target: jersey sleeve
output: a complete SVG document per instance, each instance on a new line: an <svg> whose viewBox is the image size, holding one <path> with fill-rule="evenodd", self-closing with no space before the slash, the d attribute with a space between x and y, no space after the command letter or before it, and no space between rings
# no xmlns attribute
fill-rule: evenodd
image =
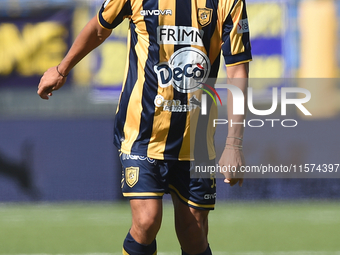
<svg viewBox="0 0 340 255"><path fill-rule="evenodd" d="M251 61L252 59L250 39L249 32L249 27L246 9L246 5L245 0L235 0L235 1L230 11L227 15L224 21L222 28L222 39L223 43L222 48L224 58L226 66L231 66Z"/></svg>
<svg viewBox="0 0 340 255"><path fill-rule="evenodd" d="M104 28L108 29L112 29L119 25L124 19L129 17L132 15L131 6L130 0L106 0L103 4L98 14L98 21L100 25Z"/></svg>

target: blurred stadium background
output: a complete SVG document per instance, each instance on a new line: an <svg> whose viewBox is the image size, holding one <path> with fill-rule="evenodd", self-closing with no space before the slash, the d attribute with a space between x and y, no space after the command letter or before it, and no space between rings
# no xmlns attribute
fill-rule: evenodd
<svg viewBox="0 0 340 255"><path fill-rule="evenodd" d="M122 23L105 43L88 56L72 71L66 85L48 101L40 100L36 92L41 75L50 67L58 64L66 53L73 40L90 18L95 15L102 1L78 0L0 0L0 254L119 254L122 242L130 224L128 202L122 199L120 191L120 165L112 140L112 130L114 115L125 68L127 22ZM340 86L338 81L340 61L339 40L340 1L336 0L282 0L270 1L248 0L248 11L254 59L250 66L251 85L256 89L255 106L268 108L267 92L274 86L290 81L298 86L307 86L318 99L308 104L314 118L306 119L293 111L292 116L299 119L299 126L293 130L266 127L259 129L247 128L244 143L246 159L249 165L269 164L340 163L340 128ZM218 180L217 210L211 213L210 243L216 254L340 254L339 232L340 226L340 179L313 178L311 174L308 179L258 179L246 180L242 189L237 187L229 188ZM160 254L180 254L173 227L173 215L168 197L166 197L163 225L158 240ZM225 139L225 131L221 127L217 131L217 144ZM226 78L225 67L221 65L220 78Z"/></svg>

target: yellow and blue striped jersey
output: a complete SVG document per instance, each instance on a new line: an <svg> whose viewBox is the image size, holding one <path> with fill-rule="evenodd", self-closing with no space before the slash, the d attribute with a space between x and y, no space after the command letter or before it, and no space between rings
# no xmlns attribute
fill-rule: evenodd
<svg viewBox="0 0 340 255"><path fill-rule="evenodd" d="M201 97L199 86L210 78L216 78L219 69L221 50L227 67L252 60L245 0L106 0L98 14L98 21L101 26L107 29L112 29L121 23L124 18L128 18L130 22L128 41L128 52L126 72L115 119L115 126L114 143L123 152L127 154L139 155L162 160L191 160L194 152L190 152L190 137L196 137L189 133L196 130L190 126L202 123L199 108ZM207 146L210 160L215 157L213 142L214 127L206 126L207 134L203 137L199 137L199 141ZM213 112L215 106L210 99L208 103L208 112ZM216 114L210 114L208 118L216 118Z"/></svg>

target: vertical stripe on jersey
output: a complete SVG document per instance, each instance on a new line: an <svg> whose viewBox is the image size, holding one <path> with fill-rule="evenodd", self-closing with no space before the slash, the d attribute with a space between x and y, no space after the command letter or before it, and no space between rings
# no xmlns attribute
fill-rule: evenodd
<svg viewBox="0 0 340 255"><path fill-rule="evenodd" d="M200 29L204 31L203 42L204 47L200 47L192 46L197 48L206 53L212 64L215 60L211 58L210 53L211 52L206 52L207 50L205 49L210 49L210 42L216 28L216 23L218 16L217 14L218 0L196 0L197 6L193 4L193 10L197 10L192 13L193 22L193 26L196 27L196 26ZM201 28L201 26L198 22L198 9L200 8L207 8L212 10L210 23ZM195 18L195 23L194 21Z"/></svg>
<svg viewBox="0 0 340 255"><path fill-rule="evenodd" d="M207 129L206 136L207 143L208 155L209 160L214 159L216 156L215 146L214 143L214 139L210 139L213 137L214 137L215 131L216 129L213 124L214 123L214 119L217 119L218 117L218 112L217 107L212 101L210 111L208 116L209 116ZM227 131L226 134L227 136Z"/></svg>
<svg viewBox="0 0 340 255"><path fill-rule="evenodd" d="M183 139L183 135L186 129L188 129L187 124L187 112L173 112L171 116L171 121L165 149L165 153L164 158L167 159L167 155L169 155L181 158L180 153L181 148ZM192 27L192 22L191 13L192 11L191 2L196 0L177 0L176 3L175 15L176 13L175 21L175 25L178 26L178 25ZM179 92L173 88L174 94L174 100L180 100L182 105L188 105L187 94ZM175 45L174 50L175 52L181 48L191 46L189 45Z"/></svg>
<svg viewBox="0 0 340 255"><path fill-rule="evenodd" d="M207 96L207 100L206 102L208 115L200 115L200 107L195 110L199 111L199 115L195 112L190 119L191 123L190 132L195 132L192 134L190 134L190 138L195 140L191 141L190 154L194 153L194 158L201 160L209 160L214 158L215 152L213 137L215 130L213 126L213 120L217 118L217 107L210 96ZM211 73L212 77L217 77L220 60L220 56L219 54L214 63L211 64ZM216 78L211 78L204 82L214 88ZM197 97L201 102L201 95ZM213 95L215 98L217 96Z"/></svg>
<svg viewBox="0 0 340 255"><path fill-rule="evenodd" d="M196 109L192 110L186 114L186 123L185 130L183 136L183 140L181 149L179 155L180 159L187 158L194 158L194 152L195 140L196 142L195 136L197 128L197 123L201 113L201 109L202 108L198 107ZM187 97L188 103L189 104L190 103L190 99L194 96L201 102L202 92L201 90L197 90L194 92L188 93Z"/></svg>
<svg viewBox="0 0 340 255"><path fill-rule="evenodd" d="M212 0L196 0L192 2L192 26L204 31L203 42L204 47L200 46L192 45L190 46L197 48L202 51L208 56L211 63L211 71L209 77L218 72L219 65L213 65L213 63L217 57L216 55L212 58L209 53L206 49L210 49L210 39L213 35L216 29L217 11L218 1ZM186 157L190 153L190 157L195 153L199 152L199 154L206 156L208 155L208 143L207 139L202 139L207 133L208 117L200 115L200 107L190 112L187 113L187 124L185 132L183 136L183 144L180 153L180 157ZM198 23L199 8L207 8L213 10L210 17L211 21L210 23L203 27ZM201 101L202 90L200 90L193 93L188 93L187 98L188 102L190 102L190 99L195 95L198 100ZM210 110L210 98L209 98L207 103ZM190 148L187 147L190 143ZM216 48L220 48L220 46Z"/></svg>
<svg viewBox="0 0 340 255"><path fill-rule="evenodd" d="M153 125L152 129L151 138L148 148L148 157L154 157L154 154L161 155L164 153L166 144L165 142L168 136L170 126L171 118L172 113L168 111L163 111L163 107L155 107L155 115L153 119ZM160 15L158 18L158 25L161 26L167 25L170 26L175 26L175 15L176 1L169 1L159 0L159 9L164 10L172 10L173 15ZM171 56L174 52L174 45L170 44L160 44L159 47L159 63L164 62L169 60ZM173 100L173 86L169 86L165 88L158 86L158 95L163 96L165 100Z"/></svg>
<svg viewBox="0 0 340 255"><path fill-rule="evenodd" d="M214 63L219 55L220 57L221 51L222 41L220 29L222 29L217 26L216 25L215 30L210 40L209 58L212 64L213 63Z"/></svg>
<svg viewBox="0 0 340 255"><path fill-rule="evenodd" d="M214 143L214 139L211 139L214 137L215 129L216 129L213 124L213 120L218 118L217 110L217 106L213 103L213 101L209 96L210 101L206 100L208 101L208 106L210 102L210 108L208 108L209 112L208 117L208 119L205 119L207 127L206 132L206 137L207 145L206 143L207 151L207 155L209 160L214 159L216 156L215 148ZM210 75L213 77L217 77L220 64L220 60L221 54L218 54L218 55L215 60L211 65L211 71ZM216 79L215 78L211 78L210 82L208 82L210 86L215 87L215 83ZM215 95L214 96L216 99Z"/></svg>
<svg viewBox="0 0 340 255"><path fill-rule="evenodd" d="M209 137L207 136L209 125L212 125L209 121L211 110L212 105L214 105L212 98L209 96L207 96L206 105L207 103L207 113L210 115L201 115L201 113L198 117L197 123L192 123L190 124L195 124L196 126L195 134L191 134L191 139L195 139L194 144L194 158L197 160L207 160L209 159L208 154L209 156L208 149L208 140L210 140L214 137ZM214 86L208 80L207 82L210 86ZM191 131L193 131L193 128L191 128Z"/></svg>
<svg viewBox="0 0 340 255"><path fill-rule="evenodd" d="M121 148L123 152L130 154L133 143L135 142L139 134L139 129L141 121L142 105L142 99L143 87L145 80L145 73L144 71L148 57L149 38L149 34L143 34L143 38L139 33L147 33L146 26L144 19L142 18L140 22L137 22L133 28L134 31L138 31L137 36L137 42L134 48L135 52L139 52L136 60L137 62L137 80L133 88L131 93L129 102L127 106L127 110L126 119L124 127L124 135L125 139L122 143L122 147ZM142 9L142 2L135 1L132 7L134 13L139 13Z"/></svg>
<svg viewBox="0 0 340 255"><path fill-rule="evenodd" d="M130 35L129 35L131 46L129 52L129 57L128 61L129 68L128 70L124 88L122 90L118 107L115 119L115 125L114 144L121 148L121 143L125 138L123 133L127 115L127 107L130 99L130 95L136 83L137 79L137 56L135 48L137 41L137 35L135 32L135 26L132 22L130 25ZM130 149L124 148L122 152L129 153Z"/></svg>
<svg viewBox="0 0 340 255"><path fill-rule="evenodd" d="M207 97L207 107L208 115L199 115L199 120L196 124L198 128L197 132L195 135L196 139L194 140L199 144L195 144L195 159L204 159L206 160L214 158L215 152L213 144L213 138L214 128L212 131L213 126L211 120L212 117L216 118L217 112L216 106L215 106L211 97ZM217 77L218 72L219 68L220 59L221 39L218 29L217 25L218 15L217 11L219 4L219 0L206 0L205 7L213 10L212 12L211 23L203 27L204 35L203 40L205 48L209 50L207 54L209 58L211 65L211 69L209 77ZM205 82L214 87L215 82L215 78L211 78ZM211 45L211 41L215 43L214 45Z"/></svg>
<svg viewBox="0 0 340 255"><path fill-rule="evenodd" d="M162 10L168 9L172 10L172 15L160 15L158 21L158 25L161 26L166 26L164 25L171 26L175 26L175 22L176 12L175 14L176 6L176 1L169 1L159 0L159 8ZM174 45L170 44L162 44L158 46L160 46L159 53L159 58L160 56L159 63L168 61L174 52ZM172 86L167 87L171 87L172 89Z"/></svg>
<svg viewBox="0 0 340 255"><path fill-rule="evenodd" d="M185 123L186 123L183 135L182 145L181 149L179 153L179 158L184 158L193 157L193 153L195 142L196 127L200 114L199 108L194 110L188 111L186 114L186 118ZM206 8L206 0L191 0L191 22L190 26L202 30L201 26L198 22L198 8ZM194 95L200 102L201 100L202 90L197 91L188 93L186 99L188 104L190 104L190 100ZM206 36L204 33L203 38L203 46L195 45L190 45L190 46L198 49L203 52L207 55L204 39Z"/></svg>
<svg viewBox="0 0 340 255"><path fill-rule="evenodd" d="M131 151L133 154L146 155L151 157L151 155L148 155L148 146L151 141L152 137L153 117L155 113L155 109L154 100L157 94L158 87L157 76L153 69L154 65L158 63L159 57L159 46L157 42L157 38L154 36L149 36L157 33L157 26L154 25L158 23L158 17L155 15L149 15L144 17L144 22L143 26L138 28L141 31L146 31L148 35L149 39L149 44L146 50L146 61L145 65L141 71L144 77L148 77L150 79L144 80L142 93L138 95L140 96L142 101L142 108L139 131L139 134L135 142L132 147ZM158 2L153 0L144 0L143 3L143 10L159 10ZM144 63L144 56L143 61Z"/></svg>
<svg viewBox="0 0 340 255"><path fill-rule="evenodd" d="M191 3L191 10L192 8L191 17L191 21L192 21L190 26L197 28L200 30L202 30L205 32L204 30L198 22L198 8L205 8L207 0L192 0ZM209 54L205 51L210 47L206 47L205 49L206 43L209 41L205 38L207 38L207 36L204 32L203 40L203 44L204 46L194 45L190 45L190 46L198 49L207 55ZM208 27L207 25L206 27Z"/></svg>
<svg viewBox="0 0 340 255"><path fill-rule="evenodd" d="M124 76L123 81L122 88L118 102L119 102L117 107L116 114L118 113L120 104L123 91L124 91L127 80L128 72L130 70L129 68L130 62L131 44L131 31L130 27L129 27L127 39L127 49L130 49L127 54L127 59L126 63Z"/></svg>
<svg viewBox="0 0 340 255"><path fill-rule="evenodd" d="M242 10L244 6L242 5L244 5L243 1L239 0L231 12L231 15L234 26L230 34L231 48L231 54L234 55L244 52L245 49L242 41L243 33L241 34L237 33L238 28L237 27L240 20L242 20L242 16L243 12Z"/></svg>
<svg viewBox="0 0 340 255"><path fill-rule="evenodd" d="M244 45L245 49L245 51L250 51L251 49L250 37L250 33L248 32L249 33L244 33L242 37L242 44ZM246 5L244 1L242 1L243 3L242 15L242 19L246 19L248 18L247 16ZM249 23L248 24L249 26Z"/></svg>
<svg viewBox="0 0 340 255"><path fill-rule="evenodd" d="M225 3L224 3L226 7L224 9L220 10L220 14L221 12L224 19L224 21L222 25L222 43L223 43L222 47L223 55L225 59L226 64L229 64L227 60L227 58L229 58L234 55L231 44L233 43L233 44L235 48L235 44L233 36L235 35L235 28L237 34L237 22L236 24L234 23L235 17L232 16L236 14L234 10L239 3L240 5L240 0L235 0L232 2L224 0ZM238 62L240 61L236 61L234 62Z"/></svg>
<svg viewBox="0 0 340 255"><path fill-rule="evenodd" d="M213 63L218 59L216 58L220 58L222 43L222 25L225 19L223 16L224 8L222 8L223 4L226 1L222 0L218 0L220 1L215 2L216 14L215 18L216 22L216 25L215 25L213 34L211 36L210 41L209 58L211 62L212 63Z"/></svg>

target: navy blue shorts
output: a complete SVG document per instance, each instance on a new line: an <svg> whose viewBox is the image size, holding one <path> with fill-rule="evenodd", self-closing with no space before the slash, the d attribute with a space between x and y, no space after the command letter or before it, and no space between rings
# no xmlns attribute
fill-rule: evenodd
<svg viewBox="0 0 340 255"><path fill-rule="evenodd" d="M214 177L208 178L190 178L190 172L194 167L192 162L188 161L164 160L157 160L142 156L131 155L120 153L120 158L122 165L122 190L123 196L132 199L144 199L157 198L161 199L165 193L174 193L181 201L189 206L197 209L212 210L214 209L216 194L216 181ZM210 161L210 165L214 165L214 160Z"/></svg>

